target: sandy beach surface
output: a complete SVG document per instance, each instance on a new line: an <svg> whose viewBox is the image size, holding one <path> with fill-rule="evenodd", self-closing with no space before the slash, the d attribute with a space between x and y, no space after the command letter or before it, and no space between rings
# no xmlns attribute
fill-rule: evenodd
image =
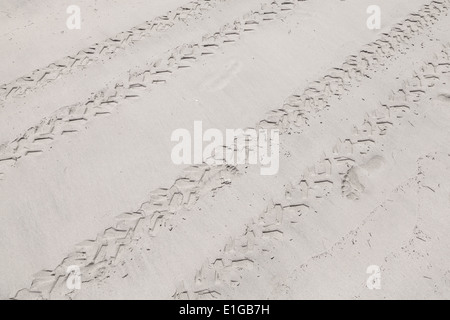
<svg viewBox="0 0 450 320"><path fill-rule="evenodd" d="M62 0L0 0L0 146L0 299L450 299L450 0L194 0ZM227 131L255 132L259 143L267 133L269 146L251 142L249 134L244 137L245 146L239 145L240 135L225 140ZM178 133L189 139L182 164L174 160ZM208 133L215 133L217 146L209 158L204 156ZM220 150L234 151L235 158L220 162Z"/></svg>

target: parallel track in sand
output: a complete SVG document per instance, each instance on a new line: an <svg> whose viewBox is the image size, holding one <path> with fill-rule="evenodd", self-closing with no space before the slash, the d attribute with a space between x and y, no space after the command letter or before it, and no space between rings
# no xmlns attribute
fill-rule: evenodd
<svg viewBox="0 0 450 320"><path fill-rule="evenodd" d="M438 59L429 62L388 101L366 118L363 125L359 126L352 137L346 137L319 162L314 165L314 170L305 172L299 183L286 190L286 203L275 203L257 219L248 225L245 234L233 238L223 254L211 258L203 268L195 275L192 284L189 279L174 293L174 298L196 298L219 297L224 286L233 287L239 285L240 273L254 266L254 256L266 251L273 241L282 241L284 230L310 212L315 212L315 203L335 192L352 199L358 198L360 190L355 173L356 168L363 166L377 166L379 159L373 155L375 151L382 153L380 149L381 142L399 122L406 121L411 112L420 112L417 105L433 86L445 81L450 71L449 48L445 47L438 55ZM13 299L35 299L76 298L77 293L69 291L66 286L67 266L80 265L85 284L102 283L108 272L118 266L126 269L126 260L121 254L128 248L135 246L140 234L155 234L172 228L172 218L180 209L188 209L196 203L202 195L213 193L231 183L239 168L230 166L214 167L205 165L191 168L169 188L160 189L152 193L150 199L135 212L119 215L117 225L101 232L97 238L80 243L56 268L36 274L30 288L20 290ZM330 99L345 95L354 86L368 78L380 67L394 60L399 53L411 47L413 37L429 29L448 13L449 0L433 1L395 26L378 40L367 45L355 55L349 57L343 64L309 86L303 93L290 96L281 108L272 112L256 126L264 128L278 128L287 133L300 133L307 128L309 115L328 109ZM43 151L34 147L39 140L52 140L79 121L84 122L97 115L110 112L111 105L119 104L118 100L134 97L137 88L144 88L165 81L174 70L182 69L203 56L212 54L222 45L236 41L240 34L279 17L280 13L293 10L293 3L280 4L274 2L278 11L273 8L254 13L243 22L236 22L198 44L178 48L150 69L133 75L127 85L114 89L115 93L108 95L102 94L88 102L65 110L65 116L52 117L52 125L59 126L55 133L42 131L36 126L15 145L11 155L3 156L3 160L17 160L34 150ZM44 123L43 128L50 127Z"/></svg>
<svg viewBox="0 0 450 320"><path fill-rule="evenodd" d="M74 105L63 107L47 117L12 141L0 146L0 179L19 161L26 159L29 155L43 152L49 148L53 141L66 135L75 133L83 129L86 123L114 112L119 105L130 99L139 98L141 90L150 90L160 84L165 83L176 73L190 67L208 57L217 53L224 46L237 42L244 33L253 31L258 27L276 20L280 20L293 11L297 4L304 1L300 0L294 2L278 0L262 5L260 9L246 13L242 18L236 20L232 23L223 26L217 32L204 36L202 40L197 43L183 44L169 51L159 58L148 63L148 68L133 72L122 81L95 94L85 100Z"/></svg>
<svg viewBox="0 0 450 320"><path fill-rule="evenodd" d="M63 107L47 117L12 141L0 145L0 180L19 162L31 155L42 153L49 149L53 142L68 134L73 134L84 129L86 123L112 113L126 100L139 98L141 90L150 90L159 84L166 83L174 73L181 71L218 52L222 46L237 42L243 33L255 30L258 26L276 20L280 20L295 9L294 2L278 2L273 1L271 6L263 5L259 11L250 12L231 24L223 26L220 31L204 37L201 42L194 44L185 44L171 50L162 57L150 63L148 69L136 71L122 81L93 95L84 101L70 106ZM320 110L326 107L329 98L343 93L348 82L367 76L366 72L395 56L395 52L408 48L408 39L417 34L435 22L439 16L445 13L449 4L445 1L433 1L430 5L426 5L418 12L410 15L404 22L397 25L389 32L376 41L368 45L356 55L350 56L346 62L312 84L304 93L292 95L283 107L270 113L258 126L265 128L288 126L297 122L304 124L304 113L313 110Z"/></svg>
<svg viewBox="0 0 450 320"><path fill-rule="evenodd" d="M5 101L12 98L25 96L29 93L57 80L68 74L84 68L93 63L105 57L112 57L121 50L125 50L135 44L136 42L145 40L168 30L178 24L185 23L198 18L228 0L196 0L188 3L176 9L154 19L120 33L99 43L95 43L73 55L65 57L47 66L35 70L28 75L19 78L7 84L0 85L0 106Z"/></svg>
<svg viewBox="0 0 450 320"><path fill-rule="evenodd" d="M282 241L288 241L289 237L283 237L287 230L291 233L296 232L296 225L301 223L305 216L313 214L323 214L315 209L320 202L334 194L339 194L352 200L359 199L365 187L360 183L358 175L360 170L377 170L383 165L383 143L397 126L408 123L410 118L421 113L420 107L432 91L437 97L436 88L450 85L450 43L437 54L437 59L425 63L414 78L404 82L403 86L396 91L394 96L366 117L362 125L356 127L352 136L341 138L335 147L325 152L326 156L316 163L299 178L297 184L289 186L285 191L286 197L282 203L275 203L247 226L244 234L232 238L223 251L222 255L211 257L193 277L193 281L187 282L187 286L181 285L174 297L178 299L185 298L220 298L224 286L232 290L239 287L243 274L255 268L255 262L264 256L268 260L275 252L275 248L280 246ZM348 235L340 242L336 243L330 251L346 242L357 233L357 229ZM420 180L417 176L408 180L407 184L420 184ZM328 251L311 259L319 259L321 255L326 256Z"/></svg>

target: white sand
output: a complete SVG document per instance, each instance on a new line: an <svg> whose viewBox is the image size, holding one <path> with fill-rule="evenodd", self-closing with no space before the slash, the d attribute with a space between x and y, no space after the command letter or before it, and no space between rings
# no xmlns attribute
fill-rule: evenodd
<svg viewBox="0 0 450 320"><path fill-rule="evenodd" d="M26 299L169 299L174 298L269 299L450 299L449 217L450 199L450 45L450 1L417 0L320 0L294 1L294 5L266 7L270 1L259 0L169 1L77 1L82 10L82 30L68 30L65 25L67 1L3 1L0 5L0 57L5 62L0 71L0 125L0 254L0 298ZM171 159L171 133L178 128L193 130L195 120L202 120L204 128L230 129L255 127L280 129L280 171L275 176L261 176L259 166L215 167L176 166ZM368 30L366 7L374 4L382 8L382 30ZM81 289L70 290L66 284L68 266L81 267ZM380 266L381 290L367 289L368 266ZM182 15L169 14L166 20L157 17L183 6ZM164 73L151 75L146 70L158 70Z"/></svg>

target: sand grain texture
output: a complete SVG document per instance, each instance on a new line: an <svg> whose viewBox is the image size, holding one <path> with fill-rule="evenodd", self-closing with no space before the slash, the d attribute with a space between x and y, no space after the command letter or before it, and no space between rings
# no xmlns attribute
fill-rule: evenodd
<svg viewBox="0 0 450 320"><path fill-rule="evenodd" d="M5 62L0 68L0 267L0 299L450 299L449 217L450 197L450 0L376 0L291 0L225 0L79 1L83 16L81 30L68 30L65 25L67 2L4 0L0 6L0 56ZM280 130L280 170L275 176L262 176L258 166L238 164L210 165L175 165L171 159L171 133L180 127L193 131L194 121L203 121L203 128ZM368 5L378 4L382 11L382 30L369 30L366 25ZM381 290L367 289L368 266L381 267ZM67 287L70 266L81 268L81 290Z"/></svg>

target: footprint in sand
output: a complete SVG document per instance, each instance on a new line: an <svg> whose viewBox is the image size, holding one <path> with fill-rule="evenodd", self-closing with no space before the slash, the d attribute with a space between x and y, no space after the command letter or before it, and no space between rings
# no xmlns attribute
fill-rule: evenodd
<svg viewBox="0 0 450 320"><path fill-rule="evenodd" d="M236 60L232 60L225 65L222 69L210 74L207 78L199 87L204 91L214 92L222 90L241 72L243 65L241 61Z"/></svg>
<svg viewBox="0 0 450 320"><path fill-rule="evenodd" d="M349 199L354 200L360 199L361 195L366 192L370 189L371 183L371 178L377 173L381 171L385 164L384 158L380 156L375 156L364 164L360 166L356 166L350 169L344 179L342 187L342 191L343 195Z"/></svg>

